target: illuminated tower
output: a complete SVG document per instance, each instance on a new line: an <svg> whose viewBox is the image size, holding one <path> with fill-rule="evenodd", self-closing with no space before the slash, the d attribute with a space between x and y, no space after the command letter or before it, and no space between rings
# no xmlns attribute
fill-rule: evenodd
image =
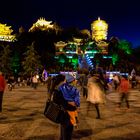
<svg viewBox="0 0 140 140"><path fill-rule="evenodd" d="M92 39L98 42L99 41L104 40L105 39L106 41L107 37L108 25L105 21L100 19L99 17L98 20L94 21L91 25L92 35Z"/></svg>

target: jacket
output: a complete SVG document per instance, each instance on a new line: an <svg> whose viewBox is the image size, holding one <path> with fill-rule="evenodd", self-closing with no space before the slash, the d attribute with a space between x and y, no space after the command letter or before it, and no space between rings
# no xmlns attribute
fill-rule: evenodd
<svg viewBox="0 0 140 140"><path fill-rule="evenodd" d="M1 74L0 77L0 91L4 91L5 89L6 83L4 78Z"/></svg>
<svg viewBox="0 0 140 140"><path fill-rule="evenodd" d="M121 79L120 85L119 88L120 93L128 93L129 89L130 89L130 85L128 80L124 79Z"/></svg>
<svg viewBox="0 0 140 140"><path fill-rule="evenodd" d="M80 105L80 94L77 88L73 86L68 83L65 83L58 88L60 89L62 93L64 98L65 98L66 101L70 102L74 102L77 107L81 106Z"/></svg>

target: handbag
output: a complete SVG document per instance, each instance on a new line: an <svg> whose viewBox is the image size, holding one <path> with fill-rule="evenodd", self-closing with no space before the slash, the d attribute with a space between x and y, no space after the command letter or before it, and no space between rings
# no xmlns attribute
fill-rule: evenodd
<svg viewBox="0 0 140 140"><path fill-rule="evenodd" d="M59 123L63 123L65 120L66 116L66 112L63 106L62 105L55 102L54 103L53 97L55 93L56 92L53 92L47 101L46 104L44 112L45 117L52 121L52 122Z"/></svg>

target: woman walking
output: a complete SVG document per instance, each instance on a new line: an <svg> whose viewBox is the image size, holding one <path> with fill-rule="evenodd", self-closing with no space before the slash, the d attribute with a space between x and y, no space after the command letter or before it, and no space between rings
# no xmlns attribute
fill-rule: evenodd
<svg viewBox="0 0 140 140"><path fill-rule="evenodd" d="M104 103L105 103L105 96L104 89L105 88L101 87L99 76L99 75L92 73L91 72L91 76L88 80L88 85L87 83L88 91L88 95L87 99L88 103L88 109L90 105L90 104L94 104L95 108L97 112L97 114L96 119L100 119L101 117L99 108L99 104Z"/></svg>

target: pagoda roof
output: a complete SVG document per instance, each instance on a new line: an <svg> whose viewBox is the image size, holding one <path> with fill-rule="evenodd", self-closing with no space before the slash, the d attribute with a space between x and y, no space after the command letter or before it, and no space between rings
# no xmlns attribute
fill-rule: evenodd
<svg viewBox="0 0 140 140"><path fill-rule="evenodd" d="M53 27L52 21L46 21L44 17L43 19L42 17L38 19L36 23L32 24L34 25L29 29L29 31L33 31L37 29L37 28L42 30L46 30L50 28L54 28Z"/></svg>

